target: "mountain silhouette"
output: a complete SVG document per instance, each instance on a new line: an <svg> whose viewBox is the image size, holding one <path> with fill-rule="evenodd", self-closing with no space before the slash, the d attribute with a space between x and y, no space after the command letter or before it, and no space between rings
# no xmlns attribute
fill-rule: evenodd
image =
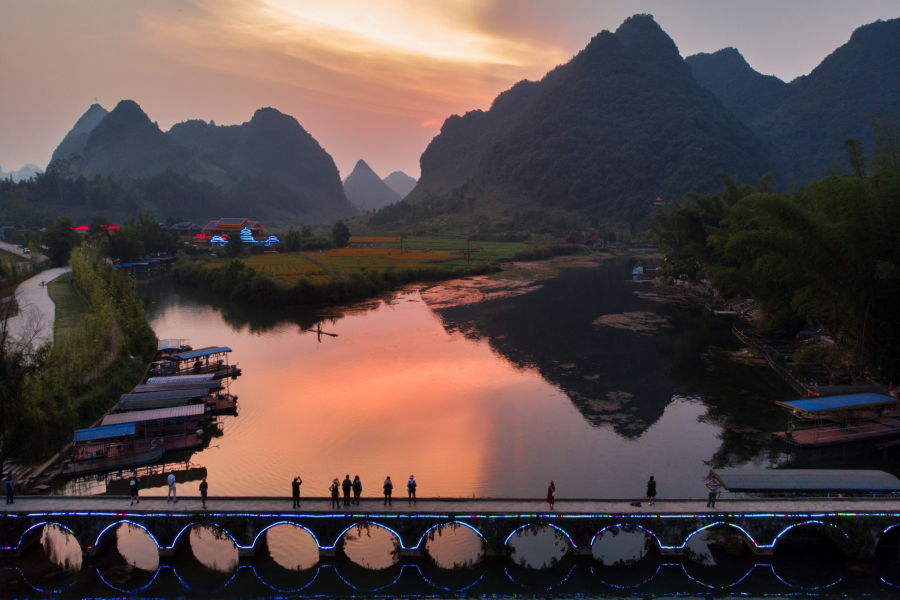
<svg viewBox="0 0 900 600"><path fill-rule="evenodd" d="M364 160L360 159L352 171L343 182L343 188L346 195L352 204L362 211L374 210L400 201L401 197L384 182L367 164Z"/></svg>
<svg viewBox="0 0 900 600"><path fill-rule="evenodd" d="M413 178L401 171L395 171L383 179L384 183L396 193L401 199L404 198L413 190L417 183L416 179Z"/></svg>
<svg viewBox="0 0 900 600"><path fill-rule="evenodd" d="M51 158L51 162L58 159L65 159L74 154L81 155L87 143L89 135L93 130L108 113L108 111L100 105L95 103L91 105L87 111L81 116L73 127L66 135L58 146L54 151Z"/></svg>
<svg viewBox="0 0 900 600"><path fill-rule="evenodd" d="M686 58L697 81L718 96L726 107L771 145L779 181L803 184L820 177L828 170L845 164L844 139L859 138L867 150L874 153L873 123L883 119L897 124L900 118L900 18L863 25L854 31L849 41L827 56L810 74L785 83L774 77L761 75L750 67L736 49L725 49L710 55L697 55Z"/></svg>
<svg viewBox="0 0 900 600"><path fill-rule="evenodd" d="M649 15L636 15L626 20L615 33L602 31L568 63L551 71L541 82L515 85L509 92L516 109L503 111L505 119L492 118L502 94L487 113L449 118L421 158L422 176L410 199L417 200L442 193L449 186L467 180L466 192L476 203L496 190L507 207L517 207L529 203L575 210L600 218L636 224L649 216L655 198L675 199L690 191L711 192L722 186L717 173L724 170L742 181L755 181L772 166L768 146L695 80L671 39ZM437 151L451 147L472 149L465 160L442 167Z"/></svg>

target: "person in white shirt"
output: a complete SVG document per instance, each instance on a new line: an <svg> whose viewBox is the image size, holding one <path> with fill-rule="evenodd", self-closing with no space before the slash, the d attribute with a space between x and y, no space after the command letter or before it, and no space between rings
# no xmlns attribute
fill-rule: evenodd
<svg viewBox="0 0 900 600"><path fill-rule="evenodd" d="M170 471L167 480L168 484L168 488L167 501L168 502L174 499L174 502L177 503L178 501L176 493L176 482L174 473Z"/></svg>

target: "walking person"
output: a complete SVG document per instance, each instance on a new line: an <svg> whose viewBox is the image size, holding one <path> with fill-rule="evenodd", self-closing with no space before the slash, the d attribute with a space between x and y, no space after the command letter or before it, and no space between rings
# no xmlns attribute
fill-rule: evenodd
<svg viewBox="0 0 900 600"><path fill-rule="evenodd" d="M202 509L206 510L207 507L206 502L207 504L208 487L207 478L203 477L202 481L199 486L199 490L201 495L202 505Z"/></svg>
<svg viewBox="0 0 900 600"><path fill-rule="evenodd" d="M716 499L720 489L721 485L718 480L714 477L710 477L706 482L706 486L709 490L707 508L715 508Z"/></svg>
<svg viewBox="0 0 900 600"><path fill-rule="evenodd" d="M5 478L4 482L6 486L6 504L10 504L14 503L14 481L11 473L8 473Z"/></svg>
<svg viewBox="0 0 900 600"><path fill-rule="evenodd" d="M387 477L383 485L384 498L384 506L392 505L391 501L391 497L393 486L390 476Z"/></svg>
<svg viewBox="0 0 900 600"><path fill-rule="evenodd" d="M413 475L411 475L407 483L409 502L411 504L416 504L416 492L417 484L415 480Z"/></svg>
<svg viewBox="0 0 900 600"><path fill-rule="evenodd" d="M340 499L339 494L340 486L338 478L334 478L332 483L329 489L331 493L332 509L340 508Z"/></svg>
<svg viewBox="0 0 900 600"><path fill-rule="evenodd" d="M354 496L354 501L357 506L360 504L360 498L362 490L362 486L361 481L358 475L356 475L352 485Z"/></svg>
<svg viewBox="0 0 900 600"><path fill-rule="evenodd" d="M173 471L170 471L167 478L168 488L167 499L167 503L173 499L174 499L174 504L178 502L176 490L176 479Z"/></svg>
<svg viewBox="0 0 900 600"><path fill-rule="evenodd" d="M350 496L352 488L352 483L349 474L347 474L341 485L343 493L343 499L345 508L350 506Z"/></svg>
<svg viewBox="0 0 900 600"><path fill-rule="evenodd" d="M300 507L300 486L302 482L301 478L297 475L293 480L291 484L292 489L293 507L295 509Z"/></svg>
<svg viewBox="0 0 900 600"><path fill-rule="evenodd" d="M135 503L135 502L140 503L139 498L139 479L135 471L132 475L130 482L130 487L131 503L132 507Z"/></svg>
<svg viewBox="0 0 900 600"><path fill-rule="evenodd" d="M555 498L556 488L553 480L551 480L550 484L547 491L547 501L549 504L550 510L554 510Z"/></svg>
<svg viewBox="0 0 900 600"><path fill-rule="evenodd" d="M655 498L657 494L656 487L656 482L654 476L650 476L649 480L647 483L647 499L649 505L653 505Z"/></svg>

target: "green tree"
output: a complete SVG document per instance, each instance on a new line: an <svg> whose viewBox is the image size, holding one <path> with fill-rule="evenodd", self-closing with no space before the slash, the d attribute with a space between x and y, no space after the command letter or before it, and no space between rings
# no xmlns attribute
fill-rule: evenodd
<svg viewBox="0 0 900 600"><path fill-rule="evenodd" d="M286 234L283 241L285 250L289 252L294 252L300 249L302 242L301 233L295 229L291 229Z"/></svg>
<svg viewBox="0 0 900 600"><path fill-rule="evenodd" d="M332 228L331 236L335 247L340 248L346 247L348 245L351 234L349 228L339 219Z"/></svg>
<svg viewBox="0 0 900 600"><path fill-rule="evenodd" d="M232 232L227 235L228 243L225 245L224 252L225 256L232 257L238 257L242 255L244 251L244 242L241 240L239 232Z"/></svg>
<svg viewBox="0 0 900 600"><path fill-rule="evenodd" d="M76 235L73 230L73 222L68 218L64 217L59 219L50 227L47 230L43 237L43 240L48 249L48 257L51 263L55 267L60 267L65 266L68 262L70 253L72 249L76 244Z"/></svg>
<svg viewBox="0 0 900 600"><path fill-rule="evenodd" d="M303 225L301 228L301 234L303 238L309 238L313 236L313 231L312 226L307 224L308 225Z"/></svg>

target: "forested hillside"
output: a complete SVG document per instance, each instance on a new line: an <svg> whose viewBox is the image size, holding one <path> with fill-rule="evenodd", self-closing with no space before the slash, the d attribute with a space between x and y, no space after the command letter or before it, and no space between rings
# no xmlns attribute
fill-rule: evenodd
<svg viewBox="0 0 900 600"><path fill-rule="evenodd" d="M64 159L74 154L82 154L86 145L90 133L109 112L98 104L92 104L86 112L81 116L73 127L67 134L53 153L51 158L51 162L58 159Z"/></svg>
<svg viewBox="0 0 900 600"><path fill-rule="evenodd" d="M875 144L872 124L881 120L892 121L900 120L900 19L874 22L858 28L847 43L828 56L808 75L787 83L755 72L734 48L707 55L696 55L687 59L696 80L716 94L729 109L772 146L777 178L782 187L790 182L805 183L822 176L830 169L842 163L843 139L858 138L866 148Z"/></svg>

